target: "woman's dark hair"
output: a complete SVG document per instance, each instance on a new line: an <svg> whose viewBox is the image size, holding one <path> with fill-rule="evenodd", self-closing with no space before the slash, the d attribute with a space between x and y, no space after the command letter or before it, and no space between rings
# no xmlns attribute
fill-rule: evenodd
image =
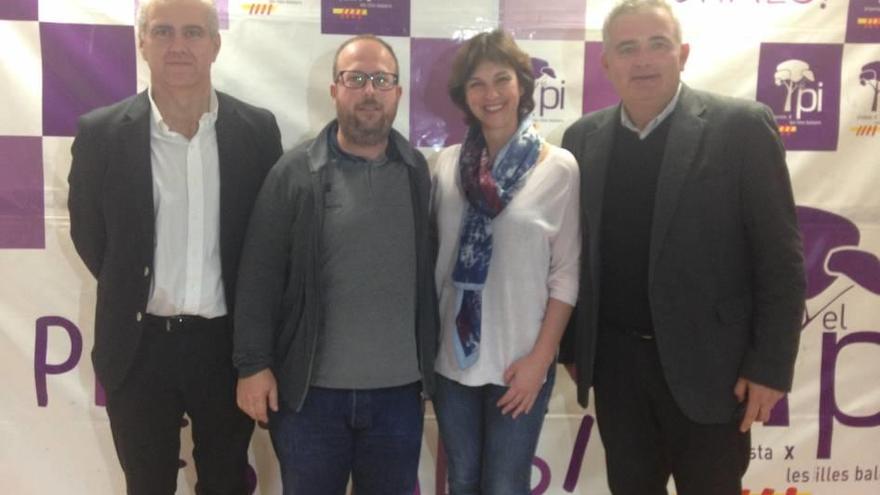
<svg viewBox="0 0 880 495"><path fill-rule="evenodd" d="M534 109L533 91L535 83L530 56L519 48L511 36L503 30L497 29L490 32L483 32L466 41L458 50L454 59L448 85L448 92L453 103L465 113L465 120L468 125L473 125L479 123L468 107L466 100L466 84L479 64L485 61L489 61L508 66L514 70L520 87L523 91L519 101L518 116L520 121Z"/></svg>

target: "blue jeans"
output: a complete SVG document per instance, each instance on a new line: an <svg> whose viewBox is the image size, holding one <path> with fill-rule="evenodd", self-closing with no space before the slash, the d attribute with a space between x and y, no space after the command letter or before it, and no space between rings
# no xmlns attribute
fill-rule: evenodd
<svg viewBox="0 0 880 495"><path fill-rule="evenodd" d="M447 453L449 490L450 495L528 495L531 490L532 462L555 378L555 364L550 370L530 413L520 415L514 421L510 414L503 415L496 403L506 391L507 387L492 385L470 387L448 379L438 374L434 404L442 440Z"/></svg>
<svg viewBox="0 0 880 495"><path fill-rule="evenodd" d="M413 495L416 486L423 425L423 403L421 397L421 384L417 382L406 386L364 390L334 389L311 387L301 410L297 412L283 407L270 417L270 431L273 445L280 463L284 495L343 495L350 475L356 495Z"/></svg>

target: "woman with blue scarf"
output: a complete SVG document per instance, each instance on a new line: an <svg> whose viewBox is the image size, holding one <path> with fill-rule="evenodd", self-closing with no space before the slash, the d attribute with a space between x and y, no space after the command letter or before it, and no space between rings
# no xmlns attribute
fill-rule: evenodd
<svg viewBox="0 0 880 495"><path fill-rule="evenodd" d="M449 84L450 99L464 112L469 128L463 144L443 149L434 168L433 208L440 242L436 270L441 319L440 349L436 363L438 382L434 405L447 455L450 495L525 495L530 493L531 465L554 382L556 350L577 298L580 245L579 226L579 172L572 154L539 138L529 116L534 107L533 92L535 85L531 60L504 31L479 34L465 43L455 57Z"/></svg>

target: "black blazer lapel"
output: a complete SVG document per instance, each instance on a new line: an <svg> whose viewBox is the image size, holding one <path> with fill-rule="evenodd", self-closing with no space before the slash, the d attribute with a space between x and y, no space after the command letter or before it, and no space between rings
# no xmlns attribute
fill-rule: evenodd
<svg viewBox="0 0 880 495"><path fill-rule="evenodd" d="M583 171L582 186L586 203L584 206L591 226L596 231L600 224L603 200L604 186L610 159L614 136L614 117L620 114L616 112L609 112L602 120L593 131L584 137L583 162Z"/></svg>
<svg viewBox="0 0 880 495"><path fill-rule="evenodd" d="M689 91L687 87L683 85L676 108L670 118L672 119L662 164L659 173L652 226L649 268L649 283L652 283L657 260L662 249L669 226L676 209L683 185L694 163L696 154L702 139L705 123L701 116L705 109L703 103Z"/></svg>
<svg viewBox="0 0 880 495"><path fill-rule="evenodd" d="M241 153L241 145L242 140L240 118L233 102L218 92L218 116L215 126L218 150L220 182L220 192L221 248L226 245L223 233L222 219L227 218L230 208L235 208L236 202L236 184L239 177L239 171L244 162Z"/></svg>
<svg viewBox="0 0 880 495"><path fill-rule="evenodd" d="M243 189L243 175L247 170L250 158L244 155L244 146L248 146L252 138L247 133L247 129L243 126L236 102L221 92L217 92L218 102L218 116L215 126L218 150L220 185L220 222L219 229L222 272L226 294L227 307L231 309L234 301L234 281L237 276L236 270L240 239L245 234L236 227L245 200L241 196L246 193Z"/></svg>
<svg viewBox="0 0 880 495"><path fill-rule="evenodd" d="M591 233L588 237L590 255L590 273L592 287L598 290L600 255L599 243L600 239L602 210L605 182L610 161L614 137L615 124L619 119L619 107L609 109L598 115L594 127L585 134L582 139L581 162L581 197L584 202L581 208L584 213L582 230ZM595 289L593 294L599 294Z"/></svg>
<svg viewBox="0 0 880 495"><path fill-rule="evenodd" d="M146 241L144 248L149 250L149 255L144 259L152 259L152 252L155 242L155 223L152 174L151 165L150 131L151 108L146 92L141 92L125 112L119 134L123 143L120 150L121 156L114 157L118 164L129 169L127 176L132 183L133 201L136 205L135 210L138 217L131 223L140 230L140 237Z"/></svg>

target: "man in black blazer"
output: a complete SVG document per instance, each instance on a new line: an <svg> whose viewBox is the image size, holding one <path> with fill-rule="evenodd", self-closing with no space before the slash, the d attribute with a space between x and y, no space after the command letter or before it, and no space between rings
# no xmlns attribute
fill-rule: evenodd
<svg viewBox="0 0 880 495"><path fill-rule="evenodd" d="M749 429L754 421L766 422L774 405L791 386L803 307L804 282L802 252L784 151L772 114L762 104L695 91L679 82L689 52L670 7L661 0L624 0L605 20L603 66L623 103L583 117L566 131L562 144L576 156L581 167L583 251L581 289L576 314L563 344L562 360L577 365L571 370L578 384L578 399L585 407L589 386L594 386L598 427L605 447L609 484L614 495L664 495L671 474L679 495L739 495L750 452Z"/></svg>
<svg viewBox="0 0 880 495"><path fill-rule="evenodd" d="M246 494L247 449L253 424L235 405L236 376L231 360L232 318L236 277L244 235L254 199L268 170L281 154L280 134L273 114L212 89L210 71L220 47L217 12L210 0L155 0L141 3L138 28L139 48L151 71L149 90L81 117L73 146L69 202L72 239L80 257L98 281L93 361L96 373L107 393L107 413L129 494L173 494L176 488L181 426L184 412L191 420L199 494Z"/></svg>

